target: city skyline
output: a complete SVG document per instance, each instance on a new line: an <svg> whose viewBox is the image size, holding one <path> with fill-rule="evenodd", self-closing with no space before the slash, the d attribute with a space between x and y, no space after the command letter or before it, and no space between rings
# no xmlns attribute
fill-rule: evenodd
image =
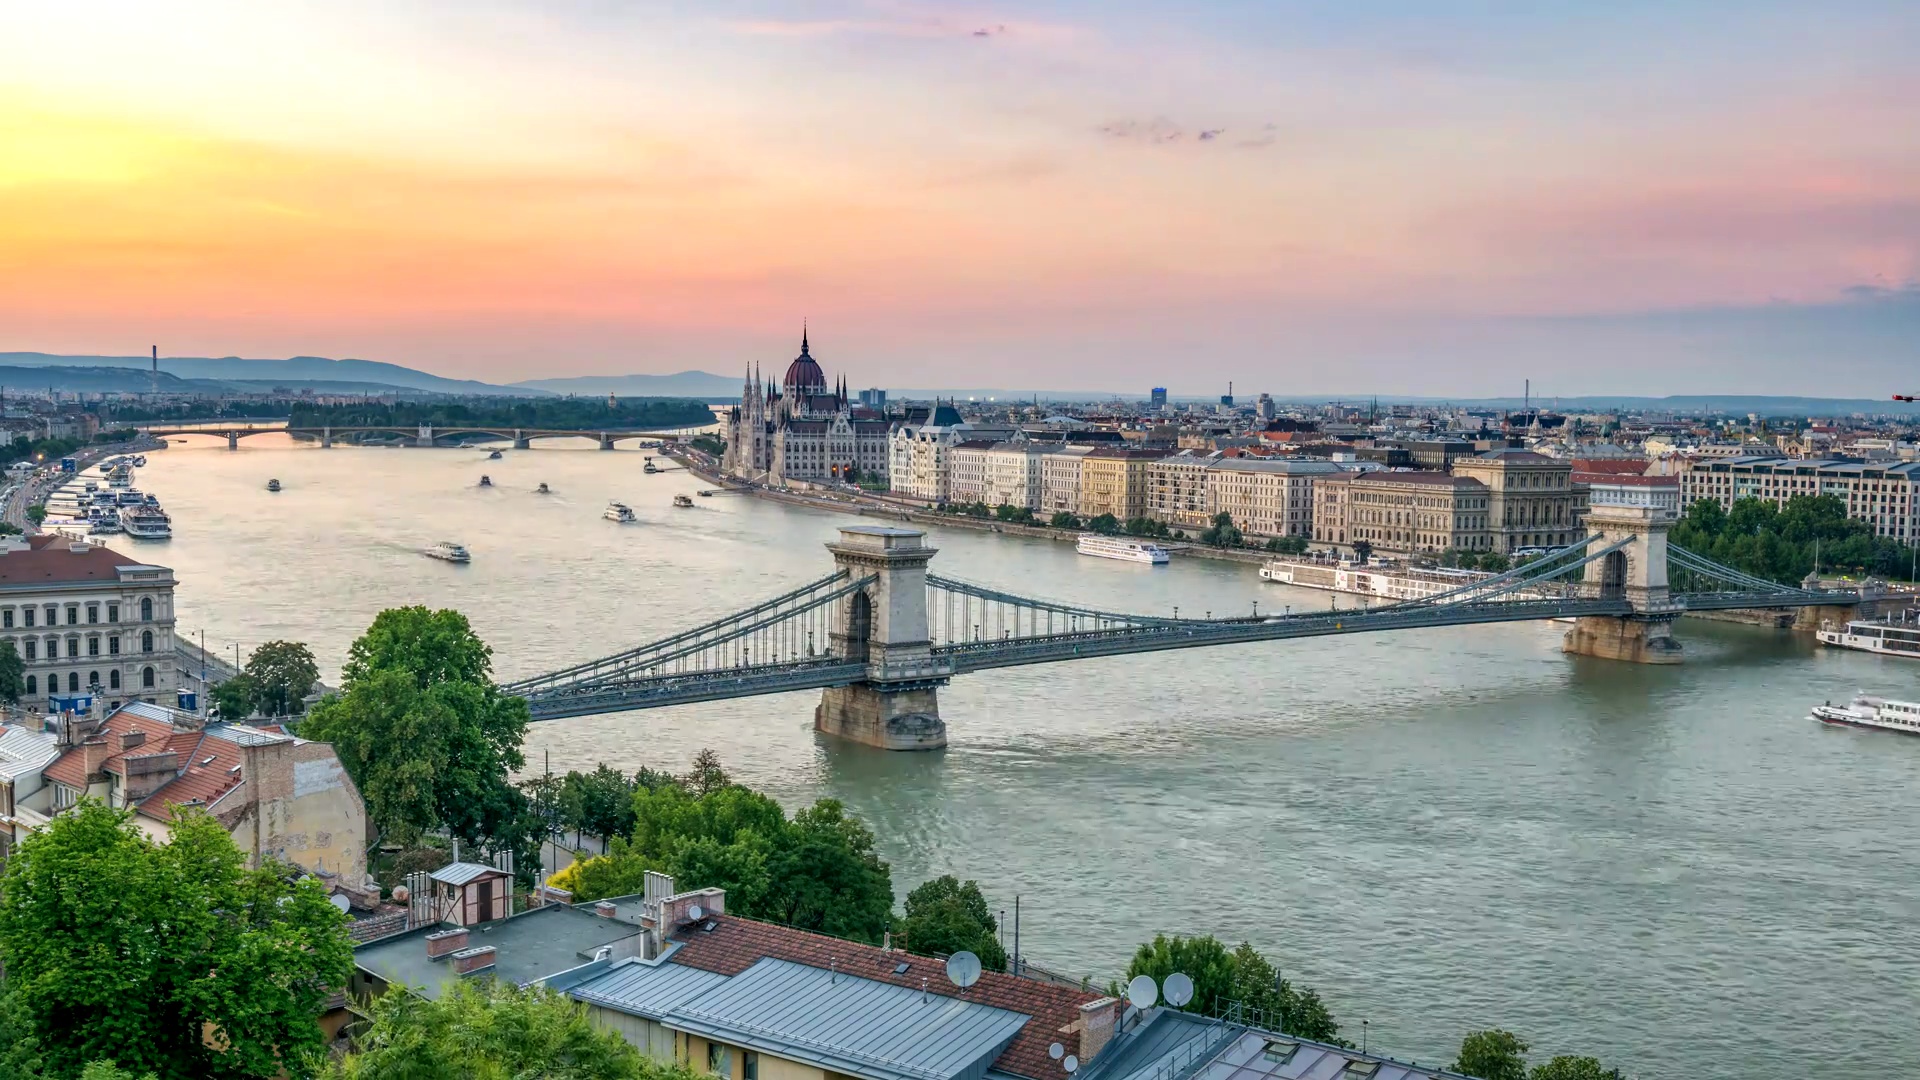
<svg viewBox="0 0 1920 1080"><path fill-rule="evenodd" d="M131 354L155 339L176 355L358 356L491 383L564 375L733 371L790 357L807 316L820 354L857 385L1119 388L1237 383L1244 392L1510 396L1527 376L1542 395L1760 392L1874 398L1912 390L1910 342L1920 335L1920 145L1887 134L1920 129L1919 17L1899 4L1555 6L1493 16L1452 5L1386 5L1361 13L1294 5L1048 4L1001 8L895 2L709 4L699 16L581 4L251 6L215 0L188 9L16 7L0 22L0 317L5 349Z"/></svg>

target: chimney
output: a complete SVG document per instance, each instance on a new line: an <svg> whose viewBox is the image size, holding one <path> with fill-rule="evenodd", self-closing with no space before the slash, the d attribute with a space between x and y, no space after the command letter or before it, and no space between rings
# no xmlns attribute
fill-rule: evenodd
<svg viewBox="0 0 1920 1080"><path fill-rule="evenodd" d="M468 940L468 932L465 927L431 933L424 938L429 959L441 959L466 948Z"/></svg>
<svg viewBox="0 0 1920 1080"><path fill-rule="evenodd" d="M602 900L596 903L594 907L595 914L603 918L614 919L617 915L617 905L611 902Z"/></svg>
<svg viewBox="0 0 1920 1080"><path fill-rule="evenodd" d="M138 747L144 744L145 734L144 730L135 729L123 733L120 738L120 744L122 751Z"/></svg>
<svg viewBox="0 0 1920 1080"><path fill-rule="evenodd" d="M1099 1053L1112 1039L1119 1002L1117 998L1107 997L1080 1006L1080 1033L1078 1057L1083 1064L1093 1061Z"/></svg>
<svg viewBox="0 0 1920 1080"><path fill-rule="evenodd" d="M97 738L90 738L80 746L84 773L89 779L99 772L102 765L112 752L106 740Z"/></svg>
<svg viewBox="0 0 1920 1080"><path fill-rule="evenodd" d="M494 968L497 950L492 946L480 946L459 951L452 954L451 961L454 970L457 974L465 975Z"/></svg>

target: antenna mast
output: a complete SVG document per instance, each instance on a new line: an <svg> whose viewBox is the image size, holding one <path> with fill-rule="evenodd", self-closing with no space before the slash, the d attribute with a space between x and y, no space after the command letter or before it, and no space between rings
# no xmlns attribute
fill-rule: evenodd
<svg viewBox="0 0 1920 1080"><path fill-rule="evenodd" d="M151 347L150 390L150 398L157 398L157 343Z"/></svg>

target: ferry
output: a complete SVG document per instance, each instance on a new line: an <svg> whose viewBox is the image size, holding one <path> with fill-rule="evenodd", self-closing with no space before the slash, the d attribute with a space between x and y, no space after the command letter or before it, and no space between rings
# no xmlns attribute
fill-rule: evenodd
<svg viewBox="0 0 1920 1080"><path fill-rule="evenodd" d="M1167 550L1151 542L1120 537L1111 537L1094 534L1083 534L1078 539L1077 550L1080 554L1104 558L1157 565L1167 564L1171 559Z"/></svg>
<svg viewBox="0 0 1920 1080"><path fill-rule="evenodd" d="M1270 559L1262 565L1258 576L1267 582L1399 600L1420 599L1450 591L1495 576L1487 572L1442 568L1411 568L1388 563L1335 562L1311 560Z"/></svg>
<svg viewBox="0 0 1920 1080"><path fill-rule="evenodd" d="M1830 702L1812 709L1809 717L1829 725L1890 730L1912 735L1920 735L1920 703L1890 700L1863 694L1858 695L1846 706L1834 706Z"/></svg>
<svg viewBox="0 0 1920 1080"><path fill-rule="evenodd" d="M151 507L137 506L120 511L120 524L128 536L137 539L167 539L171 537L170 519L163 513Z"/></svg>
<svg viewBox="0 0 1920 1080"><path fill-rule="evenodd" d="M147 463L147 458L143 455L137 455L131 459L132 465L136 467L144 467Z"/></svg>
<svg viewBox="0 0 1920 1080"><path fill-rule="evenodd" d="M128 487L118 492L116 498L116 505L123 507L130 507L145 505L146 496L137 489Z"/></svg>
<svg viewBox="0 0 1920 1080"><path fill-rule="evenodd" d="M107 486L114 488L126 488L132 484L131 469L125 465L117 465L107 474Z"/></svg>
<svg viewBox="0 0 1920 1080"><path fill-rule="evenodd" d="M539 483L538 487L535 489L535 493L542 494L550 494L551 490L548 484L544 481Z"/></svg>
<svg viewBox="0 0 1920 1080"><path fill-rule="evenodd" d="M603 514L604 519L621 523L633 523L638 520L631 508L625 504L617 501L609 503Z"/></svg>
<svg viewBox="0 0 1920 1080"><path fill-rule="evenodd" d="M489 487L493 486L490 477L487 475L483 474L480 478L478 485L480 487Z"/></svg>
<svg viewBox="0 0 1920 1080"><path fill-rule="evenodd" d="M1852 620L1837 628L1830 621L1824 621L1815 636L1824 645L1920 660L1920 621L1892 621Z"/></svg>
<svg viewBox="0 0 1920 1080"><path fill-rule="evenodd" d="M268 480L266 490L270 492L278 492L282 490L281 482L276 478Z"/></svg>
<svg viewBox="0 0 1920 1080"><path fill-rule="evenodd" d="M123 528L117 514L112 512L96 509L89 511L86 519L89 525L88 532L95 535L117 534L122 532Z"/></svg>
<svg viewBox="0 0 1920 1080"><path fill-rule="evenodd" d="M424 549L422 553L429 557L453 563L470 563L471 555L463 545L449 541L441 541L428 548Z"/></svg>
<svg viewBox="0 0 1920 1080"><path fill-rule="evenodd" d="M696 493L701 497L712 497L714 493L710 490L702 489Z"/></svg>
<svg viewBox="0 0 1920 1080"><path fill-rule="evenodd" d="M673 498L672 502L675 507L684 508L689 508L694 505L691 498L684 494L676 494Z"/></svg>

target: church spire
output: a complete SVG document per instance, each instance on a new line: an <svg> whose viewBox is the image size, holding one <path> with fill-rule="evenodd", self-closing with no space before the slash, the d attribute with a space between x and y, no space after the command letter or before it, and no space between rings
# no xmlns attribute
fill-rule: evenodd
<svg viewBox="0 0 1920 1080"><path fill-rule="evenodd" d="M804 358L809 355L809 351L808 336L806 320L803 319L803 333L802 350L801 354Z"/></svg>

